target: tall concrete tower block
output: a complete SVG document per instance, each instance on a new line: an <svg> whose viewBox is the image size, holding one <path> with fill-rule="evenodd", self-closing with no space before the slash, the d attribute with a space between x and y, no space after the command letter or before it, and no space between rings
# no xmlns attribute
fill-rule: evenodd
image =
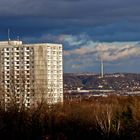
<svg viewBox="0 0 140 140"><path fill-rule="evenodd" d="M0 63L1 67L0 74L0 80L1 86L0 84L1 91L3 91L1 94L1 99L3 100L6 107L14 100L20 107L23 104L28 107L29 107L33 104L39 102L45 102L49 104L63 103L63 57L62 44L52 44L48 43L36 44L24 44L23 45L21 41L4 41L0 42Z"/></svg>

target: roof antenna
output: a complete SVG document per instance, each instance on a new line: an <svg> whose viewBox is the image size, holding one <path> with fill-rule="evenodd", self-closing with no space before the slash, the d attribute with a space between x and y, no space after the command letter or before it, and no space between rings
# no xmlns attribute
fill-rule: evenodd
<svg viewBox="0 0 140 140"><path fill-rule="evenodd" d="M8 43L10 43L10 29L8 29Z"/></svg>
<svg viewBox="0 0 140 140"><path fill-rule="evenodd" d="M18 35L17 37L17 41L20 41L20 39Z"/></svg>

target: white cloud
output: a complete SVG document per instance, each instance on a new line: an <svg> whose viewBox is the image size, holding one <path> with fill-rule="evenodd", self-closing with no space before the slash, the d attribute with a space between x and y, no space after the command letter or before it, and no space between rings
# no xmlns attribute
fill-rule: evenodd
<svg viewBox="0 0 140 140"><path fill-rule="evenodd" d="M96 57L101 57L105 60L103 61L115 61L123 59L130 58L139 57L140 55L140 44L139 46L138 42L129 42L121 43L117 42L111 43L96 43L92 41L88 41L88 43L84 45L81 45L80 48L75 49L71 50L68 50L64 51L64 55L68 56L73 55L87 55L89 57L93 55Z"/></svg>
<svg viewBox="0 0 140 140"><path fill-rule="evenodd" d="M118 42L108 43L102 42L104 43L96 42L91 41L93 40L87 39L87 41L80 41L77 39L78 42L83 42L85 43L81 44L74 48L76 49L66 50L64 51L64 55L65 67L70 68L65 71L88 71L99 70L100 60L101 55L103 59L109 67L114 67L115 70L119 63L120 70L121 68L122 67L126 67L130 64L128 63L133 60L134 64L139 58L140 60L140 46L139 42ZM72 46L70 47L73 48L72 43L70 42L68 43ZM68 41L63 38L64 40L62 41L66 42ZM126 69L126 71L130 71L128 70ZM70 40L73 41L71 38Z"/></svg>

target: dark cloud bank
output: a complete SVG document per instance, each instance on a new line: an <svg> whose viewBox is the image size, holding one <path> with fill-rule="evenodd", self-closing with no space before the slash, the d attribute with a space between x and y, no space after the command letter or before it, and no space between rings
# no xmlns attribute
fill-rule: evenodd
<svg viewBox="0 0 140 140"><path fill-rule="evenodd" d="M94 40L109 41L113 41L120 40L118 41L129 40L140 40L140 7L139 9L140 1L138 0L110 0L106 1L92 0L0 0L0 26L1 36L6 32L7 28L11 28L13 31L21 34L21 36L40 36L45 33L56 34L78 34L85 33L91 36Z"/></svg>

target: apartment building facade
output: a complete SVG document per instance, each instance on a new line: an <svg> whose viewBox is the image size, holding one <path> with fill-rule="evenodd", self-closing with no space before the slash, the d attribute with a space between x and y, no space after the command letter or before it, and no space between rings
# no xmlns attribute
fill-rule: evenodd
<svg viewBox="0 0 140 140"><path fill-rule="evenodd" d="M62 45L60 44L52 44L48 43L36 44L24 44L23 45L21 41L3 41L5 42L0 42L0 64L1 68L0 73L1 86L0 84L1 92L1 96L5 106L6 109L12 101L20 106L24 105L27 107L29 107L38 102L45 102L48 104L63 103L63 66Z"/></svg>

